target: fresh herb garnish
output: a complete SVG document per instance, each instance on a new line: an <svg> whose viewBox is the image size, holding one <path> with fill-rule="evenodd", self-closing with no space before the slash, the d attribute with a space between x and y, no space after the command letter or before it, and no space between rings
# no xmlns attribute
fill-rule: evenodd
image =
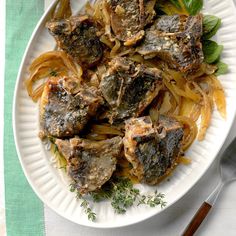
<svg viewBox="0 0 236 236"><path fill-rule="evenodd" d="M181 7L181 4L179 0L170 0L170 1L176 8L181 9L182 5Z"/></svg>
<svg viewBox="0 0 236 236"><path fill-rule="evenodd" d="M76 192L76 198L82 201L80 206L82 207L85 213L86 215L87 213L88 220L95 221L96 219L96 213L92 211L91 207L90 206L89 201L78 192L76 188L76 186L74 183L70 185L70 191L72 192Z"/></svg>
<svg viewBox="0 0 236 236"><path fill-rule="evenodd" d="M186 14L191 15L195 15L200 12L203 6L203 0L168 0L170 1L163 0L159 0L161 1L157 1L157 12L161 11L168 15L172 15L178 13Z"/></svg>
<svg viewBox="0 0 236 236"><path fill-rule="evenodd" d="M209 40L212 37L216 34L221 25L221 19L215 16L209 15L205 15L203 21L203 31L202 42L204 57L204 61L209 64L213 64L217 66L218 68L215 74L216 76L221 75L227 73L228 69L228 65L221 61L220 62L220 57L223 50L223 46L222 45L218 45L215 41Z"/></svg>
<svg viewBox="0 0 236 236"><path fill-rule="evenodd" d="M228 71L228 65L221 61L219 61L216 65L218 68L215 74L215 75L219 76L220 75L226 74Z"/></svg>
<svg viewBox="0 0 236 236"><path fill-rule="evenodd" d="M203 0L182 0L183 3L187 11L190 15L195 15L200 12L203 6ZM181 3L181 0L180 1Z"/></svg>
<svg viewBox="0 0 236 236"><path fill-rule="evenodd" d="M206 63L211 64L215 62L219 59L221 54L223 50L223 46L221 45L219 45L215 42L211 40L204 40L203 42L203 46L204 60Z"/></svg>
<svg viewBox="0 0 236 236"><path fill-rule="evenodd" d="M111 199L111 204L114 209L116 213L121 214L125 213L127 208L133 206L136 201L136 200L140 194L138 189L134 188L132 183L129 179L125 178L117 178L117 180L113 182L113 189Z"/></svg>
<svg viewBox="0 0 236 236"><path fill-rule="evenodd" d="M89 201L84 198L81 194L77 194L77 199L80 199L82 201L80 205L83 209L85 213L86 215L87 213L88 220L93 221L97 220L96 219L96 213L92 211L91 207L90 206Z"/></svg>
<svg viewBox="0 0 236 236"><path fill-rule="evenodd" d="M138 206L144 204L148 206L153 207L160 205L162 208L167 204L164 200L164 194L158 193L156 190L153 194L145 195L141 195L139 189L134 187L130 179L122 177L114 177L110 180L98 191L89 193L89 194L94 202L99 202L105 200L109 200L114 210L117 214L124 214L127 209L135 205ZM96 214L94 213L89 205L89 201L83 196L77 192L77 197L82 200L81 207L83 207L85 212L88 216L88 220L96 220ZM76 191L76 187L73 183L70 188L72 192Z"/></svg>
<svg viewBox="0 0 236 236"><path fill-rule="evenodd" d="M90 194L92 197L94 201L100 201L105 199L109 199L111 202L111 204L114 209L116 213L121 214L125 213L128 208L136 204L136 205L145 204L150 206L151 207L158 206L156 205L161 205L163 208L166 204L163 199L164 199L164 194L158 194L156 191L154 194L148 195L142 195L139 190L133 186L133 184L130 179L121 177L113 177L113 179L107 182L102 189L96 192Z"/></svg>
<svg viewBox="0 0 236 236"><path fill-rule="evenodd" d="M89 205L89 202L85 199L83 198L79 198L82 199L82 202L80 206L83 207L84 211L87 215L88 216L88 220L95 221L96 219L96 213L93 212Z"/></svg>
<svg viewBox="0 0 236 236"><path fill-rule="evenodd" d="M70 189L70 192L75 192L76 190L76 185L73 183L69 185Z"/></svg>
<svg viewBox="0 0 236 236"><path fill-rule="evenodd" d="M214 36L217 32L221 25L221 19L215 16L211 15L205 15L203 19L203 39L209 39Z"/></svg>
<svg viewBox="0 0 236 236"><path fill-rule="evenodd" d="M160 193L159 194L156 190L153 195L149 196L142 195L140 200L139 201L138 205L145 204L151 206L149 207L154 207L158 205L161 205L161 209L162 208L166 206L166 202L163 201L164 195L165 194Z"/></svg>

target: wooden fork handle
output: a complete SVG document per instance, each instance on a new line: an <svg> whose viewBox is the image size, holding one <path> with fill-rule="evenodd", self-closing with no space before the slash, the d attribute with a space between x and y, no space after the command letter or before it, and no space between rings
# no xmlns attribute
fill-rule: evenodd
<svg viewBox="0 0 236 236"><path fill-rule="evenodd" d="M204 202L199 209L192 219L191 221L184 231L185 232L181 235L184 236L193 236L194 234L197 230L205 218L212 207L213 206L206 202Z"/></svg>

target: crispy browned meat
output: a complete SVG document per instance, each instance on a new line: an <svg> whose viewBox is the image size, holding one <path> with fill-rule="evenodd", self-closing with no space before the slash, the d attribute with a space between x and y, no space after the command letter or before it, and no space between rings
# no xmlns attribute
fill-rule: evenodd
<svg viewBox="0 0 236 236"><path fill-rule="evenodd" d="M169 63L170 66L183 72L188 72L197 69L203 61L204 57L203 54L201 41L202 31L202 16L200 13L199 15L193 16L176 15L170 16L163 16L156 20L152 27L146 31L144 42L137 49L138 52L143 55L147 58L151 58L157 56L163 60Z"/></svg>
<svg viewBox="0 0 236 236"><path fill-rule="evenodd" d="M177 157L180 155L181 147L181 142L183 135L183 129L179 122L178 123L175 119L164 116L160 116L158 124L154 125L149 116L138 118L132 118L126 122L126 126L125 127L126 131L124 141L125 155L127 159L133 166L132 173L139 178L139 180L145 183L152 185L157 184L162 177L172 168L176 162Z"/></svg>
<svg viewBox="0 0 236 236"><path fill-rule="evenodd" d="M77 17L72 17L68 19L56 20L51 21L47 23L47 27L49 31L55 38L59 47L69 54L69 55L73 57L75 61L87 67L91 67L95 65L99 62L103 55L103 48L101 43L98 37L96 36L97 28L94 22L86 16L75 16Z"/></svg>
<svg viewBox="0 0 236 236"><path fill-rule="evenodd" d="M148 1L140 0L107 0L108 8L108 12L110 13L111 23L112 29L115 35L119 40L124 41L126 46L135 44L138 41L144 36L144 26L151 21L155 13L154 11L150 12L146 11L145 7Z"/></svg>
<svg viewBox="0 0 236 236"><path fill-rule="evenodd" d="M84 89L82 88L77 89L77 85L76 81L69 78L65 78L61 79L57 78L51 78L47 83L44 89L41 101L40 112L40 121L42 130L45 136L51 136L60 138L67 137L71 137L81 131L87 123L90 118L95 115L96 112L103 100L97 93L97 89L92 87ZM75 94L72 94L74 90Z"/></svg>
<svg viewBox="0 0 236 236"><path fill-rule="evenodd" d="M100 85L100 88L105 99L112 108L111 121L117 121L129 118L130 117L136 117L141 114L144 110L152 101L157 95L162 86L162 73L157 69L152 68L148 68L143 65L134 63L134 62L126 58L121 58L120 57L113 59L110 63L110 68L107 73L103 78Z"/></svg>
<svg viewBox="0 0 236 236"><path fill-rule="evenodd" d="M116 168L117 158L120 154L123 143L122 142L122 138L118 137L102 141L92 141L78 138L74 138L69 140L63 140L57 139L56 144L61 154L67 159L68 165L68 172L71 177L75 182L78 189L81 194L85 194L89 192L94 191L100 188L107 181L111 178L111 176Z"/></svg>

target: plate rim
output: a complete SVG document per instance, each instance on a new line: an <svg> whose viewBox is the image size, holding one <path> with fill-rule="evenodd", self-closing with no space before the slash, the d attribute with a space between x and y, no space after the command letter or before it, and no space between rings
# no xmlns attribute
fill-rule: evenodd
<svg viewBox="0 0 236 236"><path fill-rule="evenodd" d="M229 120L226 121L230 123L227 127L226 135L222 142L216 148L216 154L214 158L208 162L204 169L198 177L193 182L190 187L181 192L178 197L164 208L156 212L151 213L140 219L133 222L130 222L124 225L125 224L110 225L112 226L102 224L98 224L89 221L80 223L76 221L71 217L65 214L64 214L46 200L34 184L29 175L26 169L22 159L23 159L20 151L17 134L16 123L17 115L16 108L17 93L20 86L20 81L22 77L25 62L28 55L29 49L32 44L41 25L46 18L50 14L51 10L56 6L57 0L55 0L48 8L44 13L36 25L29 40L24 53L22 57L15 84L13 100L12 107L12 123L14 140L18 158L19 160L25 176L27 180L34 192L41 201L51 209L64 218L73 222L77 224L94 228L98 228L102 229L107 228L107 229L118 228L124 227L136 224L141 222L146 221L152 217L156 216L161 213L173 206L180 200L190 191L192 190L199 181L206 173L210 167L216 159L226 140L232 127L234 119L236 116L236 107Z"/></svg>

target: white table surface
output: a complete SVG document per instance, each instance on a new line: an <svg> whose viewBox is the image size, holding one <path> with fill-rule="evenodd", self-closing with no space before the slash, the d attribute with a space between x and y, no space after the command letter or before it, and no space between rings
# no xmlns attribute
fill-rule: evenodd
<svg viewBox="0 0 236 236"><path fill-rule="evenodd" d="M178 236L194 214L198 208L215 186L219 178L217 167L219 161L215 161L214 163L203 177L182 199L159 215L139 224L123 228L110 230L92 229L74 224L59 216L48 208L44 206L46 236L95 236L118 236L122 235L129 236L155 236ZM207 218L198 231L196 235L203 236L236 236L236 181L226 187L220 196L215 206ZM3 70L4 66L2 62L4 61L4 20L5 0L0 0L0 73L0 97L0 123L1 127L0 144L0 236L4 235L4 227L5 223L4 216L4 193L3 166L3 147L2 143L3 119ZM231 131L231 132L225 143L224 148L236 135L236 121ZM46 6L52 1L50 0L45 0Z"/></svg>

